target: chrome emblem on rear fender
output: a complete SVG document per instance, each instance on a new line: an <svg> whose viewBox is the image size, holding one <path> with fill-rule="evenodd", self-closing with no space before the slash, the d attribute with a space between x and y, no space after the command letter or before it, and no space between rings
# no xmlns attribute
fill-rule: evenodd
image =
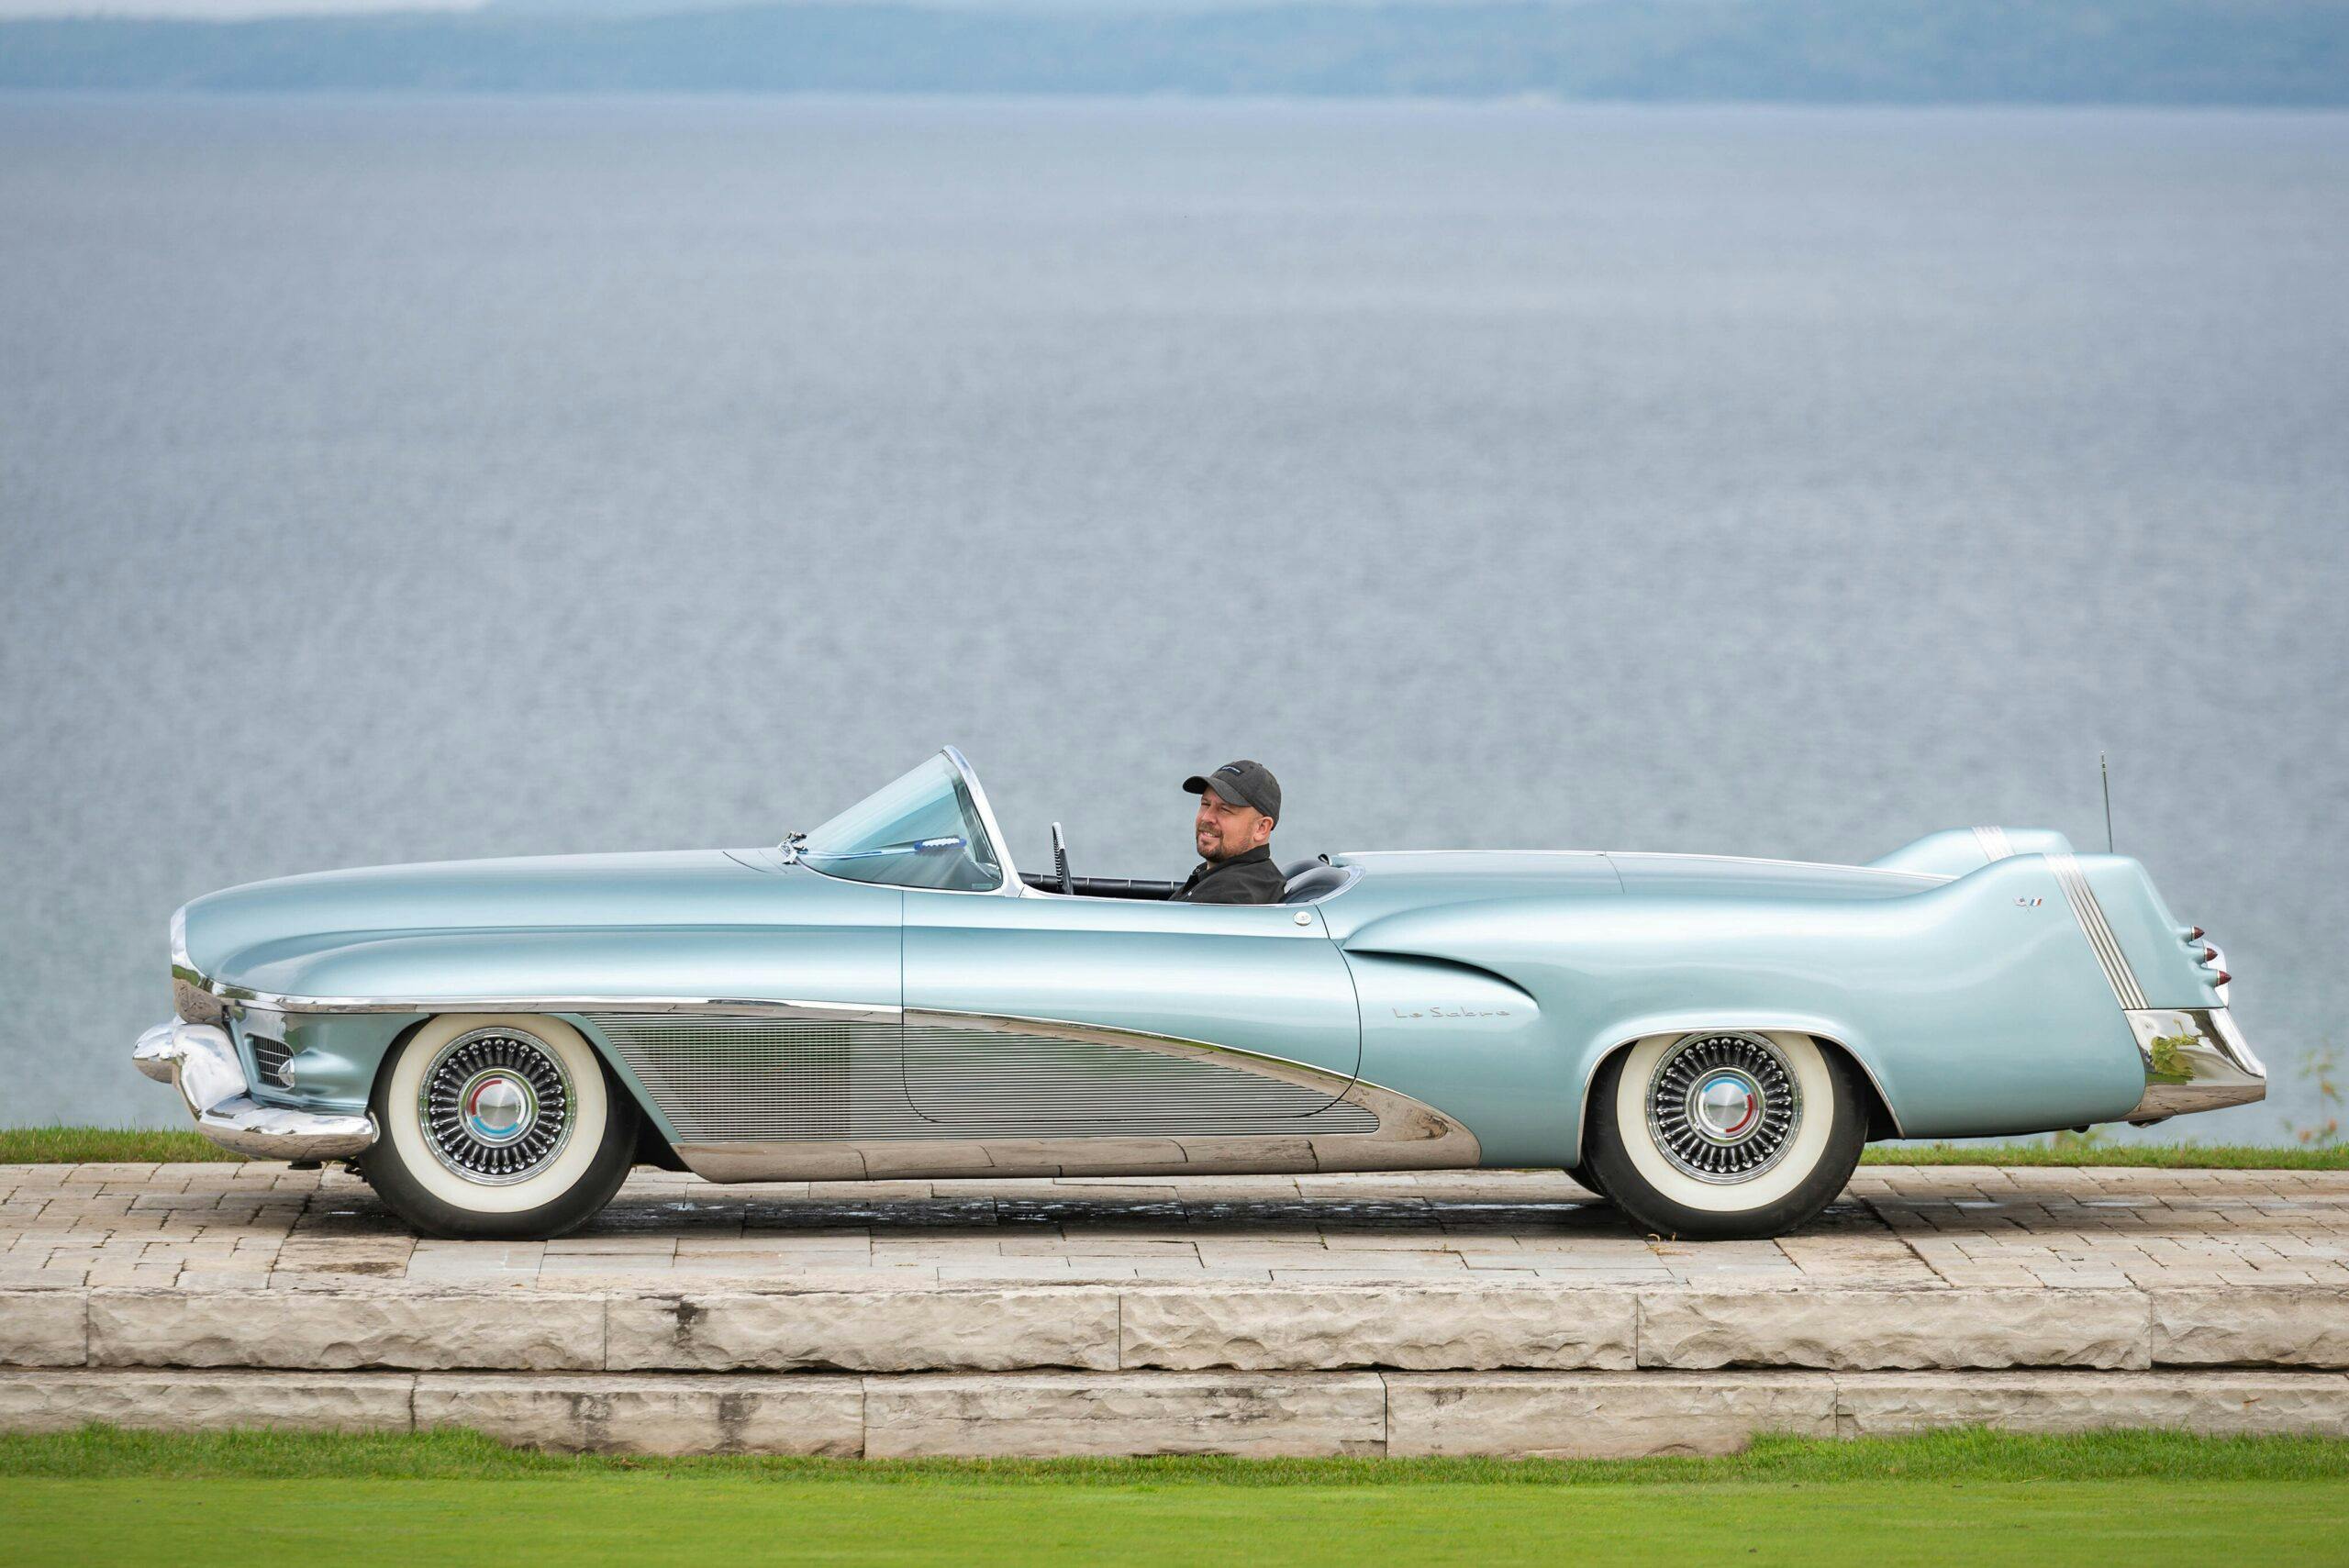
<svg viewBox="0 0 2349 1568"><path fill-rule="evenodd" d="M1392 1016L1398 1018L1506 1018L1513 1016L1508 1009L1482 1008L1462 1006L1447 1006L1439 1004L1415 1009L1391 1007Z"/></svg>

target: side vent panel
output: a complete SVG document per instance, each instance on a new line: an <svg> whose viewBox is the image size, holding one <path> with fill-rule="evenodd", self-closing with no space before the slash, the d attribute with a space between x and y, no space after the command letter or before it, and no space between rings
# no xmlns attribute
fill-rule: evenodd
<svg viewBox="0 0 2349 1568"><path fill-rule="evenodd" d="M582 1013L676 1129L681 1145L909 1140L1173 1139L1232 1135L1368 1133L1380 1127L1378 1113L1342 1095L1348 1078L1196 1042L1109 1029L977 1015L925 1013L870 1019L793 1018L751 1014Z"/></svg>
<svg viewBox="0 0 2349 1568"><path fill-rule="evenodd" d="M1376 1127L1376 1117L1358 1105L1334 1102L1349 1080L1326 1074L1296 1081L1304 1072L1228 1052L1219 1061L1208 1047L1178 1050L1177 1044L1005 1029L979 1029L915 1014L907 1019L905 1040L905 1084L914 1109L945 1133L965 1137L1152 1136L1174 1137L1265 1133L1311 1116L1320 1132L1369 1131Z"/></svg>
<svg viewBox="0 0 2349 1568"><path fill-rule="evenodd" d="M591 1021L687 1142L819 1140L850 1138L863 1122L905 1120L896 1071L898 1025L894 1018L875 1021L807 1020L707 1014L588 1014Z"/></svg>

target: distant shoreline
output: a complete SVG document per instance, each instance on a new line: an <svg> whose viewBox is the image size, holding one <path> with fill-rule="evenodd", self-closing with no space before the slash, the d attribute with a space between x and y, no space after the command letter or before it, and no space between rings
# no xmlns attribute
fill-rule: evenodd
<svg viewBox="0 0 2349 1568"><path fill-rule="evenodd" d="M859 5L760 5L643 15L486 9L212 21L83 18L0 20L0 89L231 93L823 95L1765 105L2323 108L2349 106L2349 0L1586 0L1586 4L1334 5L1093 14Z"/></svg>
<svg viewBox="0 0 2349 1568"><path fill-rule="evenodd" d="M808 90L770 93L724 90L616 89L377 89L355 88L21 87L0 83L0 106L128 105L205 106L264 106L360 108L604 106L764 108L900 113L923 108L1036 115L1169 114L1289 112L1300 115L1565 116L1579 114L1668 117L1706 114L1784 119L1883 117L1890 121L1988 117L2161 121L2202 118L2247 124L2331 124L2349 116L2349 104L2272 104L2253 103L1801 102L1769 100L1642 100L1397 96L1344 98L1277 94L1030 94Z"/></svg>
<svg viewBox="0 0 2349 1568"><path fill-rule="evenodd" d="M731 89L605 88L379 88L339 87L222 88L172 86L71 87L24 86L0 83L0 105L174 103L189 105L442 106L532 105L762 106L882 109L923 106L1036 112L1063 108L1074 113L1110 110L1193 112L1212 110L1386 111L1464 115L1596 112L1669 115L1702 112L1760 116L2018 116L2172 118L2200 117L2262 122L2330 122L2349 115L2349 97L2339 103L2192 102L2188 103L1965 101L1807 101L1755 99L1571 99L1521 95L1476 98L1409 95L1341 97L1276 93L1223 94L1009 93L816 89L767 92Z"/></svg>

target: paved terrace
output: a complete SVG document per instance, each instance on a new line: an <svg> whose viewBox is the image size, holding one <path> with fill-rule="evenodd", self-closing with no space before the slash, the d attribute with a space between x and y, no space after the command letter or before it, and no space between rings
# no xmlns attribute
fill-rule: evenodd
<svg viewBox="0 0 2349 1568"><path fill-rule="evenodd" d="M1775 1241L1690 1243L1647 1238L1556 1171L1281 1177L716 1184L640 1171L587 1231L547 1244L417 1240L352 1177L265 1163L0 1165L0 1290L108 1286L178 1290L843 1290L1022 1284L1529 1284L1705 1288L2349 1286L2349 1173L1863 1166L1841 1201L1799 1234Z"/></svg>
<svg viewBox="0 0 2349 1568"><path fill-rule="evenodd" d="M1783 1241L1697 1244L1646 1238L1557 1173L711 1186L685 1177L639 1175L588 1233L545 1245L417 1241L349 1177L256 1165L0 1167L0 1429L63 1430L93 1419L195 1430L262 1424L402 1431L453 1424L540 1446L669 1452L749 1450L849 1455L1158 1453L1616 1454L1727 1451L1766 1430L1849 1436L1972 1422L2044 1431L2139 1425L2223 1431L2349 1431L2349 1173L1868 1168L1821 1220Z"/></svg>

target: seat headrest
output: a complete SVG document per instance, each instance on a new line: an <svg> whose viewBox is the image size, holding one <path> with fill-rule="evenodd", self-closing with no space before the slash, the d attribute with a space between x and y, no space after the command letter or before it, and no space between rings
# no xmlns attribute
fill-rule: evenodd
<svg viewBox="0 0 2349 1568"><path fill-rule="evenodd" d="M1287 879L1281 902L1286 904L1309 902L1343 885L1348 879L1349 873L1325 862L1315 861L1302 863Z"/></svg>

